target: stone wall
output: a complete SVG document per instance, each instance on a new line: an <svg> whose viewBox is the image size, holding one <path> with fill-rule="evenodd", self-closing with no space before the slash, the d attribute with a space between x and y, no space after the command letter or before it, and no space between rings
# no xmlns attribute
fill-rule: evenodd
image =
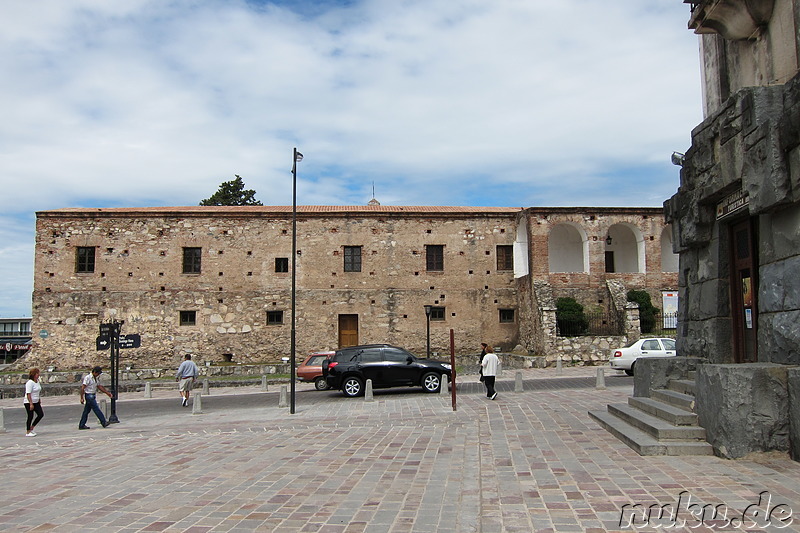
<svg viewBox="0 0 800 533"><path fill-rule="evenodd" d="M19 366L78 368L107 363L108 352L96 352L95 342L101 322L123 320L122 334L140 334L142 347L121 351L121 364L137 367L175 367L188 352L199 362L272 363L290 352L291 308L291 273L276 271L276 260L291 258L291 211L279 206L246 207L127 208L119 209L66 209L38 213L33 304L34 348ZM520 278L498 264L498 246L515 246L520 208L381 207L304 206L298 212L296 328L297 354L339 347L342 316L357 317L357 343L392 343L422 354L426 348L425 304L444 308L443 320L430 320L431 349L436 352L449 352L450 329L455 331L457 352L468 353L484 341L508 352L521 344L527 351L549 350L539 330L551 327L534 307L531 283L546 262L548 230L563 220L585 220L587 236L593 232L591 243L616 223L647 238L641 242L647 253L647 272L610 275L638 281L654 291L675 286L677 274L658 272L664 223L653 208L606 208L585 217L578 208L543 208L525 215L543 217L528 223L529 274ZM595 301L604 297L606 276L596 263L600 247L592 251L592 268L574 286ZM201 272L194 274L182 273L182 255L185 247L201 248ZM76 248L87 247L96 250L94 271L76 272ZM444 246L444 270L427 270L426 245ZM344 248L361 247L361 271L344 271ZM181 323L181 312L195 313L195 324ZM270 313L282 315L277 323L268 322ZM573 290L561 282L560 291Z"/></svg>

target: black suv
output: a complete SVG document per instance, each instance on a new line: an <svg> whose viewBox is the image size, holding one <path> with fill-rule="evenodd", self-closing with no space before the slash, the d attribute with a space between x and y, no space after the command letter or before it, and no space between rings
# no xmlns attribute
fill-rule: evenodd
<svg viewBox="0 0 800 533"><path fill-rule="evenodd" d="M444 362L418 358L405 349L386 344L375 344L343 348L335 352L321 368L330 388L340 389L348 397L363 395L366 379L371 379L374 388L382 388L412 386L422 386L425 391L433 393L439 391L443 375L451 377L451 364Z"/></svg>

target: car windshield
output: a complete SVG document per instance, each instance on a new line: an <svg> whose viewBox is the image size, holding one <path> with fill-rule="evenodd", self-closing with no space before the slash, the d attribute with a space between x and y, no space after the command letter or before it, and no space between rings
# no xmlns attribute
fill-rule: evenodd
<svg viewBox="0 0 800 533"><path fill-rule="evenodd" d="M675 340L671 339L662 339L662 342L664 346L665 350L675 350L676 348L676 344Z"/></svg>

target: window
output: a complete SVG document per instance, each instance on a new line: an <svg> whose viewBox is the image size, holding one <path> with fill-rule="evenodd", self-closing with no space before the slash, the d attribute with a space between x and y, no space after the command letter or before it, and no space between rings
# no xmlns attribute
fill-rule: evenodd
<svg viewBox="0 0 800 533"><path fill-rule="evenodd" d="M267 311L267 325L279 325L283 324L283 313L282 309L277 311Z"/></svg>
<svg viewBox="0 0 800 533"><path fill-rule="evenodd" d="M430 318L431 321L445 321L445 307L431 307L431 311Z"/></svg>
<svg viewBox="0 0 800 533"><path fill-rule="evenodd" d="M514 317L515 313L513 309L499 309L499 321L502 323L514 323Z"/></svg>
<svg viewBox="0 0 800 533"><path fill-rule="evenodd" d="M386 361L395 362L399 363L406 364L411 354L410 354L404 350L392 347L385 347L384 350L384 358Z"/></svg>
<svg viewBox="0 0 800 533"><path fill-rule="evenodd" d="M76 256L76 273L93 273L95 270L95 247L77 247Z"/></svg>
<svg viewBox="0 0 800 533"><path fill-rule="evenodd" d="M648 350L659 351L661 350L661 346L658 341L659 340L652 339L648 340L643 343L641 349L644 350Z"/></svg>
<svg viewBox="0 0 800 533"><path fill-rule="evenodd" d="M198 247L183 247L183 274L197 274L201 273L201 266L202 248Z"/></svg>
<svg viewBox="0 0 800 533"><path fill-rule="evenodd" d="M289 271L289 262L288 258L275 258L275 272L281 273L285 273Z"/></svg>
<svg viewBox="0 0 800 533"><path fill-rule="evenodd" d="M444 271L443 256L444 245L426 245L426 269L429 271Z"/></svg>
<svg viewBox="0 0 800 533"><path fill-rule="evenodd" d="M180 311L180 326L191 326L196 325L196 311Z"/></svg>
<svg viewBox="0 0 800 533"><path fill-rule="evenodd" d="M513 245L499 245L496 247L497 255L497 270L513 270Z"/></svg>
<svg viewBox="0 0 800 533"><path fill-rule="evenodd" d="M361 268L362 246L344 246L344 272L361 272Z"/></svg>

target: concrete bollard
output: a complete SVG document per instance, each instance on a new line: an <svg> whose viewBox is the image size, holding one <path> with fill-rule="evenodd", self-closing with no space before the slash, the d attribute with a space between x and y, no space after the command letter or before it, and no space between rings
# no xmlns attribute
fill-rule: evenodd
<svg viewBox="0 0 800 533"><path fill-rule="evenodd" d="M373 388L372 380L367 378L365 388L365 400L366 402L370 402L374 401Z"/></svg>
<svg viewBox="0 0 800 533"><path fill-rule="evenodd" d="M556 365L557 373L558 375L562 375L563 372L562 367L562 359L560 355L559 355L556 361Z"/></svg>
<svg viewBox="0 0 800 533"><path fill-rule="evenodd" d="M100 407L106 419L107 421L109 417L109 404L108 400L104 399L102 399L100 403Z"/></svg>
<svg viewBox="0 0 800 533"><path fill-rule="evenodd" d="M262 379L261 386L262 391L268 391L268 384L267 377L266 375L262 375Z"/></svg>
<svg viewBox="0 0 800 533"><path fill-rule="evenodd" d="M283 408L288 407L288 400L287 387L286 385L282 385L280 391L278 408Z"/></svg>
<svg viewBox="0 0 800 533"><path fill-rule="evenodd" d="M203 413L202 408L202 394L198 393L194 395L192 407L192 414L194 415Z"/></svg>
<svg viewBox="0 0 800 533"><path fill-rule="evenodd" d="M524 390L522 375L522 373L518 371L515 375L515 387L514 392L523 392Z"/></svg>
<svg viewBox="0 0 800 533"><path fill-rule="evenodd" d="M152 390L151 383L146 381L145 385L144 394L144 398L148 399L152 398Z"/></svg>
<svg viewBox="0 0 800 533"><path fill-rule="evenodd" d="M0 407L0 433L5 433L6 431L4 424L4 408Z"/></svg>
<svg viewBox="0 0 800 533"><path fill-rule="evenodd" d="M597 370L596 385L596 389L601 390L607 389L606 388L604 377L604 369L602 368L598 368Z"/></svg>
<svg viewBox="0 0 800 533"><path fill-rule="evenodd" d="M203 383L203 394L208 395L210 394L209 383L209 382L208 378L204 378Z"/></svg>
<svg viewBox="0 0 800 533"><path fill-rule="evenodd" d="M441 378L440 391L440 395L445 396L449 396L449 380L448 376L442 374Z"/></svg>

